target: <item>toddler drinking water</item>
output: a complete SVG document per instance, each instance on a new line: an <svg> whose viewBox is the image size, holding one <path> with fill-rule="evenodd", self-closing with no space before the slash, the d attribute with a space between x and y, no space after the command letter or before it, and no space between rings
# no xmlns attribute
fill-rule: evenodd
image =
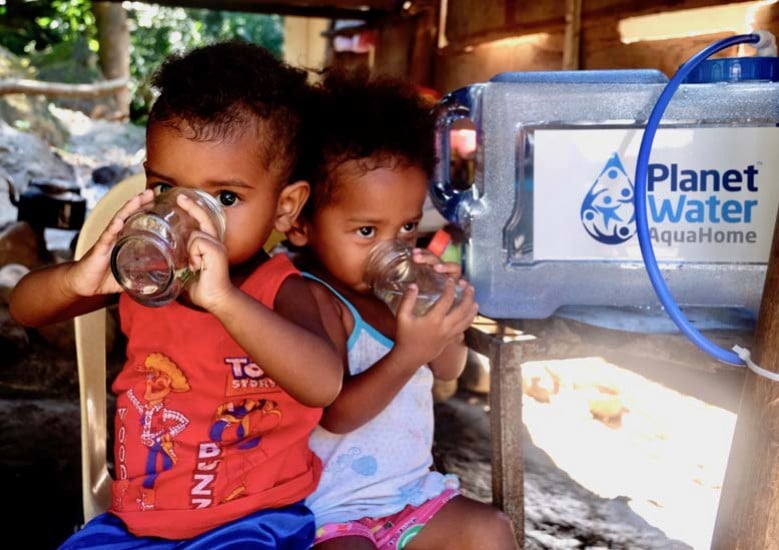
<svg viewBox="0 0 779 550"><path fill-rule="evenodd" d="M316 549L459 549L500 550L517 548L511 524L500 510L460 495L456 476L442 474L432 469L433 416L432 379L453 380L461 373L467 353L462 337L477 313L472 287L459 279L460 266L441 263L434 255L413 248L434 161L433 120L429 109L409 86L397 81L330 75L320 90L305 133L310 141L302 165L308 168L312 194L302 216L288 234L292 243L304 247L300 260L320 309L325 328L345 360L343 389L338 398L326 408L319 428L313 433L309 444L325 463L319 488L307 500L317 523ZM420 289L413 283L398 302L396 314L374 294L364 275L370 255L376 244L399 239L413 249L413 261L430 264L438 273L447 275L440 297L422 316L414 312ZM456 288L462 293L459 303L455 305Z"/></svg>

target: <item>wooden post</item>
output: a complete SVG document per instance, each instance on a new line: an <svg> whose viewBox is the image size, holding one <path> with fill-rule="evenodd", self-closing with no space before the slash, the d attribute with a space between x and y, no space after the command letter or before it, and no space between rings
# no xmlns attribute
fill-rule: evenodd
<svg viewBox="0 0 779 550"><path fill-rule="evenodd" d="M750 370L747 374L742 395L735 432L719 506L713 539L712 548L719 550L779 549L779 383L757 375ZM779 223L776 223L755 335L752 356L753 362L767 370L779 373Z"/></svg>
<svg viewBox="0 0 779 550"><path fill-rule="evenodd" d="M566 0L565 5L565 29L562 68L564 70L576 70L580 68L580 39L581 17L581 0Z"/></svg>
<svg viewBox="0 0 779 550"><path fill-rule="evenodd" d="M432 86L433 68L437 42L438 2L425 1L414 4L417 8L415 19L415 28L409 68L409 79L419 85Z"/></svg>
<svg viewBox="0 0 779 550"><path fill-rule="evenodd" d="M92 3L92 9L95 16L98 35L99 49L99 59L102 72L107 79L130 79L130 37L127 20L127 14L123 4L97 1ZM129 116L131 97L129 89L125 86L116 91L116 101L120 117L126 120Z"/></svg>
<svg viewBox="0 0 779 550"><path fill-rule="evenodd" d="M511 521L520 548L524 548L524 461L522 443L522 414L521 343L510 335L505 334L506 328L503 324L491 327L486 331L473 326L466 333L466 343L471 349L488 357L490 362L490 430L492 457L492 496L493 504L504 511Z"/></svg>
<svg viewBox="0 0 779 550"><path fill-rule="evenodd" d="M524 461L522 445L522 402L521 355L520 345L516 343L502 343L496 347L490 360L491 364L490 377L491 439L493 462L492 488L494 504L503 510L511 520L519 546L524 548Z"/></svg>

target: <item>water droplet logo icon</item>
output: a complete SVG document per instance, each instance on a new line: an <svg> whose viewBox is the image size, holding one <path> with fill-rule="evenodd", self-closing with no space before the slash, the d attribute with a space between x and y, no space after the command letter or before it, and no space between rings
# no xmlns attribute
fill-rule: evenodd
<svg viewBox="0 0 779 550"><path fill-rule="evenodd" d="M583 200L581 210L581 219L584 227L590 236L601 243L612 245L620 244L630 239L635 233L634 188L617 154L615 152L609 159L602 171Z"/></svg>

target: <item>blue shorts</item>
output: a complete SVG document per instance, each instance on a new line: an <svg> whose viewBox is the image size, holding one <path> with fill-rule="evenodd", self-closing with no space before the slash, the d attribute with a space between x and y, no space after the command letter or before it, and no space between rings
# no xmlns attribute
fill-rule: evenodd
<svg viewBox="0 0 779 550"><path fill-rule="evenodd" d="M262 510L238 519L192 538L184 540L172 540L154 537L141 537L131 534L119 518L107 512L94 518L79 531L67 539L59 550L83 549L81 548L118 550L133 549L174 550L201 550L250 548L260 550L306 550L312 545L315 533L315 524L312 512L302 502L282 508Z"/></svg>

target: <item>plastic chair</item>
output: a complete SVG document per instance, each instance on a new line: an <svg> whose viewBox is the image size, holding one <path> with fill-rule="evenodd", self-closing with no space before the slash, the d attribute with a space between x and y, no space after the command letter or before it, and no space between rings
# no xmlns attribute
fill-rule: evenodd
<svg viewBox="0 0 779 550"><path fill-rule="evenodd" d="M81 422L82 504L85 523L108 509L111 497L110 491L111 479L107 469L106 352L105 336L106 328L106 311L104 308L74 318L79 385ZM145 175L141 173L130 177L118 183L105 194L86 218L78 238L74 258L79 259L89 250L117 211L134 195L142 191L145 186Z"/></svg>
<svg viewBox="0 0 779 550"><path fill-rule="evenodd" d="M85 523L109 508L111 497L111 479L107 467L106 341L106 312L104 308L74 318L79 385L81 423L82 504ZM134 195L142 191L145 185L145 175L141 172L118 183L103 196L86 218L78 238L74 258L79 259L89 250L118 210ZM264 246L268 252L285 237L274 231Z"/></svg>

